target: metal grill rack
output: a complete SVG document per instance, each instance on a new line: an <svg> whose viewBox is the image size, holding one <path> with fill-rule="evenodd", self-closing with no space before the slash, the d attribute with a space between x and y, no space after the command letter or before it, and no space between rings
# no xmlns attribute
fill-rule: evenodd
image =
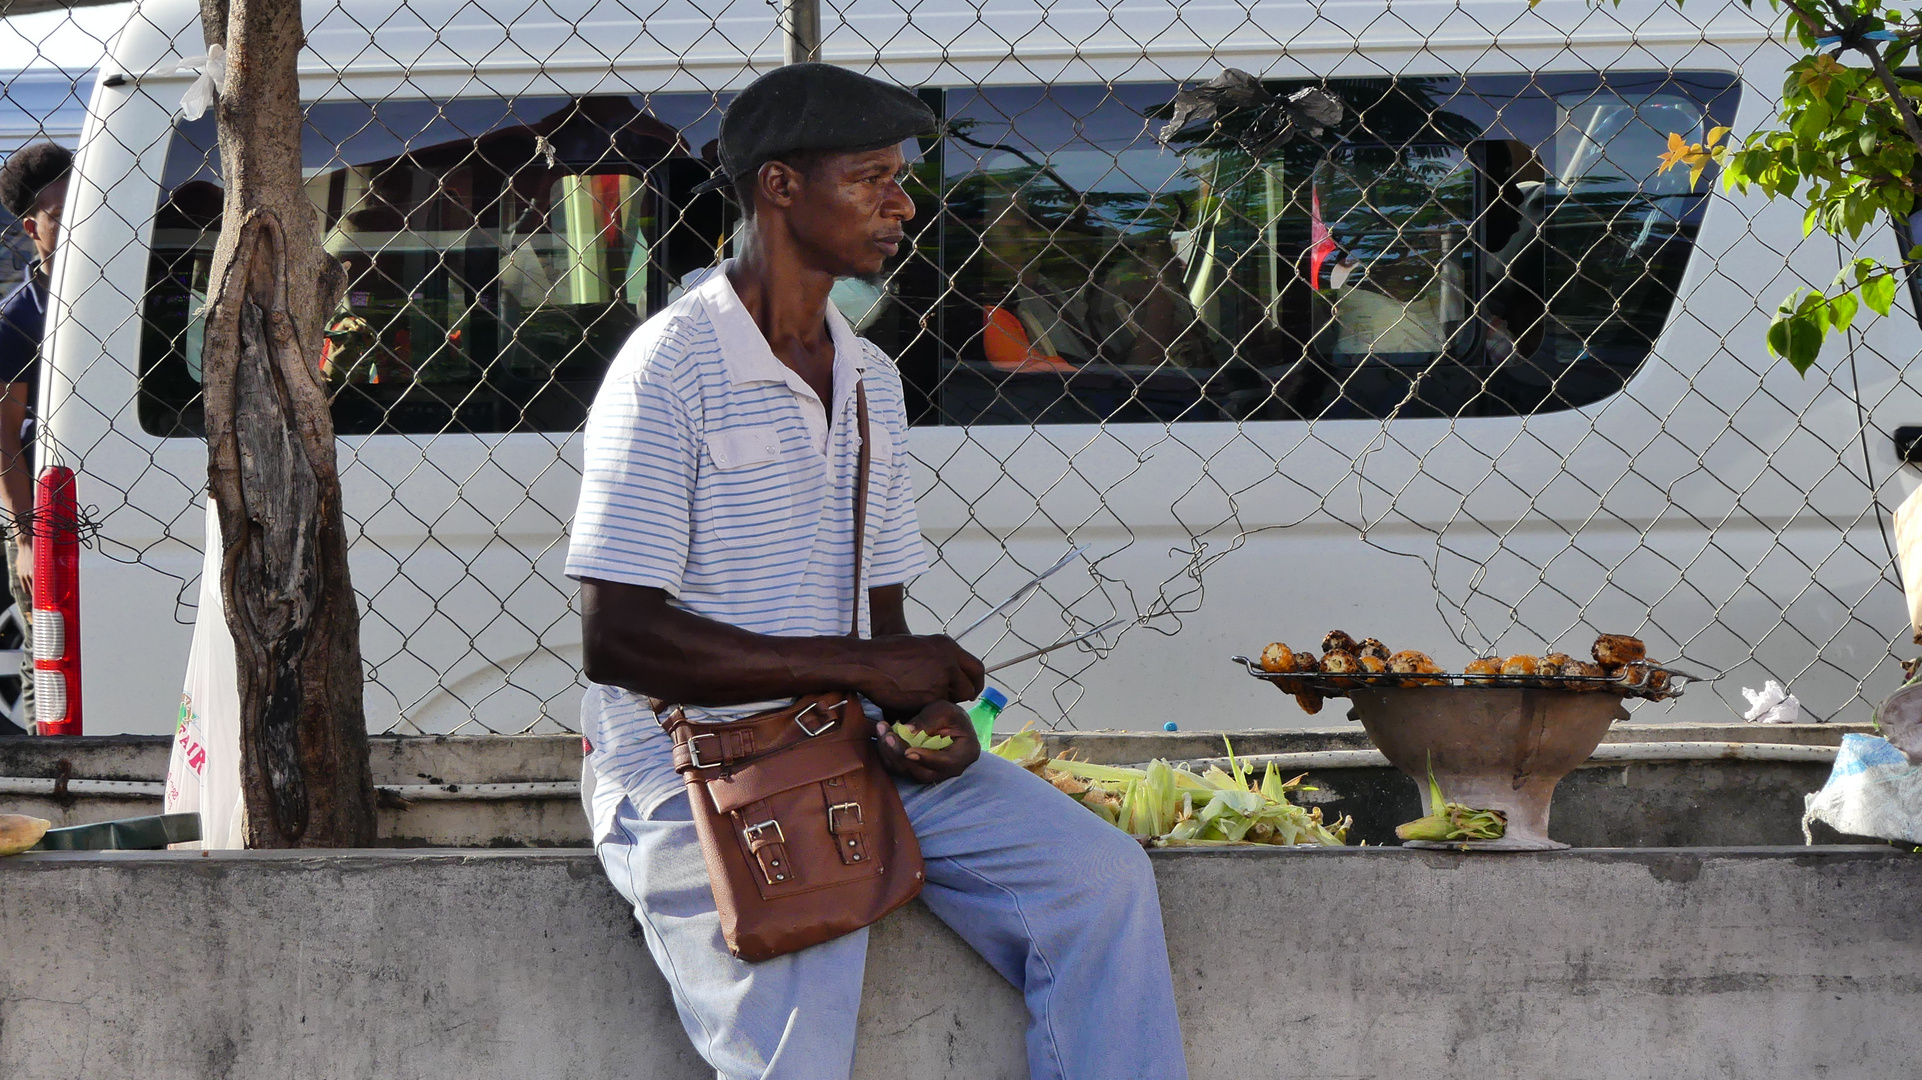
<svg viewBox="0 0 1922 1080"><path fill-rule="evenodd" d="M1658 664L1650 664L1650 669L1666 671L1671 678L1666 688L1656 693L1645 686L1632 686L1618 677L1562 676L1550 677L1500 674L1432 673L1417 674L1362 672L1335 675L1316 672L1271 672L1263 670L1257 661L1241 654L1230 659L1246 668L1250 675L1291 692L1312 692L1327 697L1347 696L1347 691L1357 687L1421 687L1502 688L1614 691L1626 697L1662 700L1681 697L1688 683L1711 680Z"/></svg>

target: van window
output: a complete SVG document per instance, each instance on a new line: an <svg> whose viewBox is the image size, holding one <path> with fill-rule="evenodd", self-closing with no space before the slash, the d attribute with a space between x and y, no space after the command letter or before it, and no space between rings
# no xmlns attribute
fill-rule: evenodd
<svg viewBox="0 0 1922 1080"><path fill-rule="evenodd" d="M1697 140L1734 114L1738 83L1721 72L1332 80L1317 84L1345 104L1335 129L1273 145L1216 137L1163 144L1156 136L1175 84L1013 86L922 92L945 117L947 137L913 165L914 247L881 288L842 281L833 298L867 336L899 359L915 424L1028 423L1499 416L1581 407L1618 392L1646 358L1671 311L1711 186L1655 170L1669 131ZM351 281L320 356L341 434L567 431L577 429L608 362L630 331L725 251L736 214L719 192L695 197L726 94L316 104L309 109L307 184ZM200 435L199 321L222 200L212 118L177 125L168 154L145 307L139 417L150 433ZM1310 84L1269 82L1279 98Z"/></svg>
<svg viewBox="0 0 1922 1080"><path fill-rule="evenodd" d="M938 257L953 286L940 311L939 357L926 368L927 422L956 424L1517 415L1583 406L1618 391L1648 355L1668 316L1702 217L1707 182L1690 191L1683 173L1655 174L1669 131L1697 140L1735 112L1737 83L1725 73L1332 80L1316 84L1343 102L1346 116L1335 129L1272 146L1220 135L1163 146L1155 137L1175 85L1000 87L950 91L942 176L946 207ZM1309 84L1273 81L1267 88L1282 99Z"/></svg>
<svg viewBox="0 0 1922 1080"><path fill-rule="evenodd" d="M329 322L318 366L333 390L335 424L340 434L543 431L578 429L610 359L644 316L678 296L683 276L712 264L731 222L723 196L687 194L712 172L697 154L718 131L718 99L699 95L317 104L309 107L304 166L308 191L322 215L325 245L347 268L348 290ZM200 435L200 319L223 201L213 120L180 122L169 147L146 296L139 413L145 430L162 435Z"/></svg>

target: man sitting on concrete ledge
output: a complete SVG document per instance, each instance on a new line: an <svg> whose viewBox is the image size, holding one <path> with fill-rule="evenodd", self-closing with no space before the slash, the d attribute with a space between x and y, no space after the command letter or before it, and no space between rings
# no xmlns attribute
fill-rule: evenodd
<svg viewBox="0 0 1922 1080"><path fill-rule="evenodd" d="M867 941L865 930L754 964L730 956L686 791L655 708L681 707L692 720L725 721L769 712L802 695L853 690L862 697L926 861L923 900L1026 996L1028 1065L1035 1080L1177 1080L1186 1076L1157 894L1148 859L1137 843L1033 775L980 749L960 702L981 692L982 664L945 635L913 635L904 614L904 585L928 566L913 504L902 381L891 359L855 334L828 298L837 277L874 278L901 247L915 207L902 189L904 139L934 130L934 116L910 93L843 69L811 64L778 69L744 90L725 114L718 151L750 222L740 253L638 329L612 365L588 418L583 484L566 572L582 582L587 694L582 707L594 843L610 879L630 901L695 1047L725 1080L844 1080L851 1071ZM865 395L870 430L863 558L853 537L861 445L857 398ZM908 748L881 717L955 739L942 750ZM866 633L847 637L851 611Z"/></svg>

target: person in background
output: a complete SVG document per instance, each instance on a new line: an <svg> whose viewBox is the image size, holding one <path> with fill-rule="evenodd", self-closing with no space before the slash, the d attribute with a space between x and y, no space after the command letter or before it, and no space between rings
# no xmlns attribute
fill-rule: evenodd
<svg viewBox="0 0 1922 1080"><path fill-rule="evenodd" d="M19 220L35 251L26 279L0 302L0 434L0 504L6 515L5 554L10 590L24 623L31 616L34 555L32 545L34 403L36 399L41 342L44 334L51 260L56 248L73 159L70 150L45 141L14 152L0 168L0 203ZM27 731L34 730L30 633L23 642L20 718Z"/></svg>

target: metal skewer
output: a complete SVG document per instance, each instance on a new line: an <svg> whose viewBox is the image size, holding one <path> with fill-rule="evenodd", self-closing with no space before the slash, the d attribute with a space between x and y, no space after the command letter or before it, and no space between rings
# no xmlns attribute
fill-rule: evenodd
<svg viewBox="0 0 1922 1080"><path fill-rule="evenodd" d="M1054 564L1034 577L1006 599L996 605L962 630L952 636L957 642L994 616L1022 600L1033 591L1047 578L1064 568L1078 556L1084 553L1090 545L1082 544L1072 548Z"/></svg>
<svg viewBox="0 0 1922 1080"><path fill-rule="evenodd" d="M985 668L984 674L990 674L1015 664L1029 660L1098 635L1106 631L1130 621L1128 617L1119 617L1094 629L1047 646L1031 650Z"/></svg>

